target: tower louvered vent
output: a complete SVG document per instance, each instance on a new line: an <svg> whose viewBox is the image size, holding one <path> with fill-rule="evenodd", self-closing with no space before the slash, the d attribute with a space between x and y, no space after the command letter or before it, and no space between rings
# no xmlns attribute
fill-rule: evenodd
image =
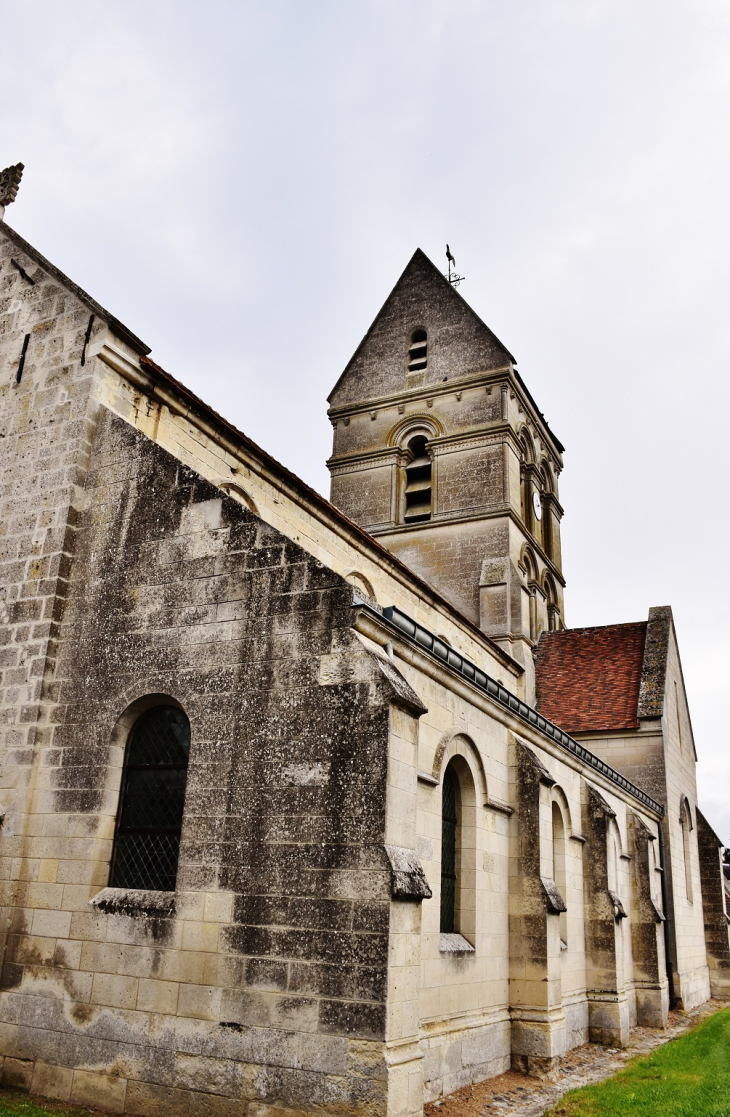
<svg viewBox="0 0 730 1117"><path fill-rule="evenodd" d="M427 349L428 347L426 330L421 329L414 331L411 337L411 342L408 351L408 372L416 372L425 370L427 366Z"/></svg>
<svg viewBox="0 0 730 1117"><path fill-rule="evenodd" d="M426 437L418 436L410 440L408 447L412 457L406 468L405 513L405 522L411 523L429 520L431 516L432 484L432 467L431 460L426 450Z"/></svg>

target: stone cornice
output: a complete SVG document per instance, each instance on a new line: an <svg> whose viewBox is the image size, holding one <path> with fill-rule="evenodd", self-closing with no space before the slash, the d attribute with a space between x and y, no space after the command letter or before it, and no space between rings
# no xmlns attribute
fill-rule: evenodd
<svg viewBox="0 0 730 1117"><path fill-rule="evenodd" d="M480 446L499 445L508 440L517 453L519 446L516 434L511 426L501 419L493 423L484 425L449 435L436 436L428 440L428 447L434 456ZM344 467L363 463L362 468L368 468L369 464L404 464L398 462L398 455L407 453L402 447L395 445L388 447L378 447L374 449L347 452L333 455L327 460L326 465L331 472L342 472Z"/></svg>
<svg viewBox="0 0 730 1117"><path fill-rule="evenodd" d="M565 587L566 581L561 571L545 551L537 539L530 533L522 520L509 503L505 502L491 507L489 511L481 511L477 510L466 512L459 510L452 513L437 513L429 521L411 524L392 523L382 527L372 527L367 530L377 538L384 535L398 535L427 530L431 528L456 523L464 523L472 521L483 521L508 516L520 530L561 586Z"/></svg>
<svg viewBox="0 0 730 1117"><path fill-rule="evenodd" d="M642 806L660 818L664 815L664 807L645 792L519 698L421 625L396 608L385 609L382 614L355 597L353 604L355 611L354 627L380 645L389 642L398 648L398 656L474 703L474 695L478 694L482 700L479 705L523 737L527 738L565 763L567 756L574 758L574 766L584 774L587 765L592 780L615 792L616 786L640 802Z"/></svg>
<svg viewBox="0 0 730 1117"><path fill-rule="evenodd" d="M407 452L398 446L389 448L330 458L326 464L332 476L337 476L381 466L404 465L408 458Z"/></svg>
<svg viewBox="0 0 730 1117"><path fill-rule="evenodd" d="M431 399L483 386L488 387L506 383L514 398L518 399L519 408L538 431L546 450L552 453L559 472L562 470L562 444L550 430L545 419L539 411L520 375L511 364L498 369L487 370L434 384L422 385L416 388L405 388L400 392L366 399L357 403L328 408L328 415L333 423L344 417L362 414L404 403Z"/></svg>
<svg viewBox="0 0 730 1117"><path fill-rule="evenodd" d="M329 408L327 413L331 420L335 421L346 416L366 413L375 410L394 406L402 402L409 402L441 396L482 386L497 384L509 376L512 366L505 366L499 369L478 372L456 379L416 387L389 394L385 396L373 397L358 403Z"/></svg>
<svg viewBox="0 0 730 1117"><path fill-rule="evenodd" d="M481 426L470 431L458 432L431 440L428 444L434 455L439 455L471 448L490 445L499 445L506 439L513 442L516 449L517 443L516 434L507 422L500 420L492 424Z"/></svg>

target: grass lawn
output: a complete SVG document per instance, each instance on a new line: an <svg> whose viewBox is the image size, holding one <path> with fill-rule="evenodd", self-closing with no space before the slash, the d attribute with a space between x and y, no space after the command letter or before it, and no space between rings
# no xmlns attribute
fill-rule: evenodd
<svg viewBox="0 0 730 1117"><path fill-rule="evenodd" d="M551 1117L671 1117L730 1117L730 1009L725 1009L708 1018L691 1031L654 1051L650 1056L632 1060L625 1069L606 1081L567 1093L555 1107L548 1111Z"/></svg>
<svg viewBox="0 0 730 1117"><path fill-rule="evenodd" d="M36 1098L30 1098L27 1093L12 1089L0 1089L0 1117L87 1117L91 1114L95 1114L99 1117L104 1117L101 1111L75 1107L61 1102Z"/></svg>

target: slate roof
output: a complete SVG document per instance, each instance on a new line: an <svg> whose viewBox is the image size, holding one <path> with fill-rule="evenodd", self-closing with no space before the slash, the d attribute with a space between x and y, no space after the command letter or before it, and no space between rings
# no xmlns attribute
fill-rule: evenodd
<svg viewBox="0 0 730 1117"><path fill-rule="evenodd" d="M561 726L569 734L639 728L638 707L647 630L647 621L598 627L582 628L542 634L537 650L536 671L537 708L542 715Z"/></svg>

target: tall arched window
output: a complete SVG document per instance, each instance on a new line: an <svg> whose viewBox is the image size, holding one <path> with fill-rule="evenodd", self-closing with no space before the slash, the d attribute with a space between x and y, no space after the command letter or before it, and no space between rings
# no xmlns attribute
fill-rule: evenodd
<svg viewBox="0 0 730 1117"><path fill-rule="evenodd" d="M190 724L182 709L169 705L154 706L142 714L133 725L127 744L110 879L111 887L160 891L175 891L190 744Z"/></svg>
<svg viewBox="0 0 730 1117"><path fill-rule="evenodd" d="M423 371L427 368L427 332L423 329L417 329L412 333L408 350L407 368L409 373Z"/></svg>
<svg viewBox="0 0 730 1117"><path fill-rule="evenodd" d="M440 929L441 933L454 933L455 927L458 850L458 806L459 792L457 779L451 767L448 767L444 777L442 796L442 838L441 861L441 902Z"/></svg>
<svg viewBox="0 0 730 1117"><path fill-rule="evenodd" d="M680 814L680 821L682 833L683 854L685 878L686 897L689 903L693 903L693 888L691 862L691 844L690 833L693 827L691 812L687 798L683 797L681 801Z"/></svg>
<svg viewBox="0 0 730 1117"><path fill-rule="evenodd" d="M558 803L553 800L552 807L552 848L553 856L552 875L562 898L567 903L566 842L565 837L565 827L562 812ZM567 912L561 912L559 916L561 945L563 949L567 949L568 939Z"/></svg>
<svg viewBox="0 0 730 1117"><path fill-rule="evenodd" d="M432 463L426 449L427 439L424 435L417 435L408 441L408 450L412 458L406 468L405 510L404 517L406 523L414 523L430 520L432 508Z"/></svg>

